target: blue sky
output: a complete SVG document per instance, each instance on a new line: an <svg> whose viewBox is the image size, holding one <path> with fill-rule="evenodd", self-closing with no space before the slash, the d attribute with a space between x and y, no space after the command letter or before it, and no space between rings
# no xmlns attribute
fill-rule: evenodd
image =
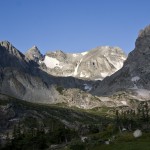
<svg viewBox="0 0 150 150"><path fill-rule="evenodd" d="M98 46L103 46L107 45L112 46L119 46L127 53L134 49L134 44L136 39L138 35L139 30L150 24L150 0L0 0L0 41L5 40L9 41L18 49L23 52L30 48L34 45L37 45L43 54L47 51L50 50L54 51L59 49L68 52L72 53L78 52L82 52Z"/></svg>

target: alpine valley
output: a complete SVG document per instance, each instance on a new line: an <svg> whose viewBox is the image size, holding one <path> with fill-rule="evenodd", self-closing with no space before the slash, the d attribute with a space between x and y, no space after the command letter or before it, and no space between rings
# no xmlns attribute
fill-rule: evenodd
<svg viewBox="0 0 150 150"><path fill-rule="evenodd" d="M34 46L24 54L14 47L10 42L6 41L0 42L0 139L1 149L23 150L46 149L75 150L87 150L106 149L109 144L109 149L118 149L120 143L126 145L125 142L131 142L131 146L135 147L136 144L144 139L145 149L149 147L150 124L150 38L150 26L147 26L145 29L141 30L135 44L135 48L127 57L120 47L101 46L85 52L79 53L66 53L60 50L54 51L49 51L45 54L41 54L37 46ZM128 149L127 144L123 149ZM142 144L136 149L143 147Z"/></svg>

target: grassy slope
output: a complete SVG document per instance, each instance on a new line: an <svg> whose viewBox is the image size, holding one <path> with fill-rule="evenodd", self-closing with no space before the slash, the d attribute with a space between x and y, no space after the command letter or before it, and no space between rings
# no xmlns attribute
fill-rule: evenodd
<svg viewBox="0 0 150 150"><path fill-rule="evenodd" d="M117 142L113 144L107 145L100 145L92 148L92 150L149 150L150 148L150 137L146 139L144 139L140 138L140 139L128 142L122 142L124 141L120 142Z"/></svg>
<svg viewBox="0 0 150 150"><path fill-rule="evenodd" d="M109 120L105 120L106 118L101 117L105 114L109 108L100 109L99 111L95 110L89 110L87 111L76 108L68 108L64 106L50 105L36 104L27 102L17 99L3 95L0 95L0 105L14 104L13 105L16 111L24 110L26 113L26 110L32 110L36 111L40 114L44 115L45 113L42 112L47 112L50 116L51 119L62 121L60 120L66 120L71 123L78 122L82 123L83 124L100 124L100 123L103 119L107 122ZM145 150L149 150L150 148L150 134L144 134L141 138L135 139L130 137L129 139L127 134L127 136L121 136L116 140L112 143L110 145L106 145L98 143L95 144L91 143L90 144L88 148L90 149L88 150L141 150L141 149ZM46 114L44 121L46 119L47 119L47 116ZM58 121L58 123L56 125L60 123ZM25 112L20 112L23 113ZM46 120L46 121L47 122L48 120ZM110 119L109 122L111 121Z"/></svg>
<svg viewBox="0 0 150 150"><path fill-rule="evenodd" d="M90 147L89 145L89 150L143 150L141 149L145 150L149 150L150 148L150 133L146 132L145 134L144 132L142 136L138 138L134 138L132 132L128 132L124 133L116 135L116 139L109 144L110 145L102 144L98 143ZM92 143L89 144L92 145Z"/></svg>
<svg viewBox="0 0 150 150"><path fill-rule="evenodd" d="M150 148L150 143L148 142L133 142L127 143L123 142L125 143L121 142L123 143L118 143L114 145L110 145L108 146L104 145L100 146L97 147L92 149L93 150L143 150L141 149L145 150L149 150Z"/></svg>
<svg viewBox="0 0 150 150"><path fill-rule="evenodd" d="M43 115L47 117L48 116L51 118L52 118L62 121L60 120L65 120L68 122L73 123L77 122L85 124L89 124L93 123L98 124L102 119L103 121L103 117L100 116L89 112L81 109L75 108L69 108L64 105L65 106L59 105L51 105L37 104L28 102L4 95L0 94L0 105L5 105L11 104L13 107L14 111L16 111L22 113L26 113L26 111L37 111L38 113ZM45 115L46 113L47 115Z"/></svg>

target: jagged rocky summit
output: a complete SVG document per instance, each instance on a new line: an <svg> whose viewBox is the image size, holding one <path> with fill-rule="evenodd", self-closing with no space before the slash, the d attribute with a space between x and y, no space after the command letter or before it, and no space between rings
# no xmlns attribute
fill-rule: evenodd
<svg viewBox="0 0 150 150"><path fill-rule="evenodd" d="M106 77L95 89L93 89L92 93L96 95L110 95L116 92L121 91L128 91L132 94L135 95L144 100L145 99L149 99L150 91L150 26L148 26L143 30L141 30L137 39L136 40L135 45L135 49L131 52L129 54L127 59L124 64L122 68L111 76L110 77Z"/></svg>
<svg viewBox="0 0 150 150"><path fill-rule="evenodd" d="M38 63L40 63L42 61L43 57L43 56L40 52L40 51L37 46L33 46L32 48L28 50L25 54L26 58L29 58L27 59L32 60Z"/></svg>
<svg viewBox="0 0 150 150"><path fill-rule="evenodd" d="M84 89L84 87L85 81L77 79L70 77L66 78L60 77L55 77L48 74L40 69L38 64L34 61L33 60L29 60L26 56L17 50L12 44L7 41L2 41L4 42L0 42L0 93L15 97L21 99L33 102L42 103L54 103L63 102L63 99L61 95L58 87L61 87L62 89L75 88Z"/></svg>
<svg viewBox="0 0 150 150"><path fill-rule="evenodd" d="M98 67L102 67L103 65L100 66L100 62L105 64L103 70L108 71L107 74L112 73L112 70L108 69L112 67L114 72L115 70L119 69L111 64L114 63L115 65L115 57L118 56L118 60L122 60L121 64L125 58L124 54L119 48L105 47L100 47L84 53L78 54L66 54L61 51L53 52L48 52L45 57L40 53L39 49L34 45L25 55L20 52L8 41L4 41L0 43L0 93L8 95L24 100L37 103L65 103L70 106L76 106L82 108L92 108L101 105L101 101L88 93L92 89L92 85L97 81L90 81L91 76L93 73L93 77L97 77L98 71L94 75L94 71L98 70ZM61 77L60 78L61 74L58 74L58 76L53 76L53 70L56 75L59 69L63 69L61 71L65 73L71 71L73 78L68 74L66 74ZM89 71L91 68L91 72L90 76L85 76L90 80L84 80L85 77L81 78L84 70L88 72L88 64L89 66ZM74 77L81 77L77 78Z"/></svg>
<svg viewBox="0 0 150 150"><path fill-rule="evenodd" d="M81 53L73 53L75 54L67 53L62 52L64 51L58 50L54 52L47 52L45 56L44 58L43 56L43 61L40 60L41 55L38 50L38 54L34 54L35 48L31 48L26 55L29 59L34 60L36 55L38 59L39 57L39 65L40 63L43 67L43 63L46 66L45 69L49 74L56 76L71 76L79 78L89 79L96 80L101 80L105 78L107 76L109 76L118 70L123 66L123 62L126 60L126 56L122 50L118 47L117 47L101 46L103 47L98 47L88 51ZM28 56L33 56L31 57Z"/></svg>
<svg viewBox="0 0 150 150"><path fill-rule="evenodd" d="M140 32L135 44L135 48L128 56L127 61L125 55L119 47L99 47L83 53L73 54L65 53L61 51L51 52L47 52L44 57L36 46L32 47L25 55L20 52L10 43L6 41L0 42L0 93L13 96L14 97L36 103L64 103L69 106L74 106L87 109L105 106L114 107L123 105L128 106L132 106L133 98L137 100L142 100L149 99L150 91L150 53L150 28L149 26ZM96 81L101 80L103 81Z"/></svg>

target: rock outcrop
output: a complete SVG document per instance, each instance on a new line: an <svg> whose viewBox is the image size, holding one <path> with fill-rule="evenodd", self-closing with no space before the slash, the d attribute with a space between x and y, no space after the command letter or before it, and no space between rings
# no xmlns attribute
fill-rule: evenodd
<svg viewBox="0 0 150 150"><path fill-rule="evenodd" d="M143 30L141 30L137 39L135 43L135 49L131 52L130 53L122 68L111 76L106 78L94 89L93 90L93 94L100 95L110 95L118 91L131 91L139 96L143 99L145 99L149 98L150 93L149 89L150 91L150 25Z"/></svg>
<svg viewBox="0 0 150 150"><path fill-rule="evenodd" d="M105 78L107 76L109 76L118 70L123 66L123 62L126 60L126 56L120 48L116 47L102 46L103 47L98 47L89 51L81 53L77 53L73 54L65 53L59 50L60 51L52 52L48 52L45 56L43 63L47 66L47 72L55 76L71 76L79 78L89 79L96 80L101 80Z"/></svg>
<svg viewBox="0 0 150 150"><path fill-rule="evenodd" d="M63 91L71 89L69 90L75 91L72 89L78 89L79 93L80 93L80 90L85 91L89 90L84 85L89 86L93 84L93 82L89 81L84 81L84 80L71 77L56 77L49 74L45 71L41 70L41 66L37 63L35 61L34 57L35 53L39 53L36 48L36 50L31 49L28 53L29 54L30 53L30 61L28 56L26 56L17 50L13 45L6 41L0 43L0 93L12 96L13 97L32 102L39 103L51 104L58 103L66 103L66 105L69 105L69 99L73 99L74 95L73 94L67 97L65 99ZM94 102L93 102L86 104L83 102L85 98L80 94L77 94L80 96L80 100L85 104L84 108L89 108L95 106ZM82 107L84 106L80 106L81 102L75 102L79 100L75 99L73 104L72 102L72 106ZM91 94L88 99L89 102L92 96ZM85 95L89 95L88 93L84 92ZM72 93L76 94L77 92L76 93L72 92ZM32 53L34 50L34 54ZM32 57L33 59L32 61L31 59Z"/></svg>
<svg viewBox="0 0 150 150"><path fill-rule="evenodd" d="M38 46L33 46L32 48L28 50L25 54L26 58L29 58L27 59L32 60L38 63L40 63L42 61L43 57L43 55L42 55L37 47Z"/></svg>

